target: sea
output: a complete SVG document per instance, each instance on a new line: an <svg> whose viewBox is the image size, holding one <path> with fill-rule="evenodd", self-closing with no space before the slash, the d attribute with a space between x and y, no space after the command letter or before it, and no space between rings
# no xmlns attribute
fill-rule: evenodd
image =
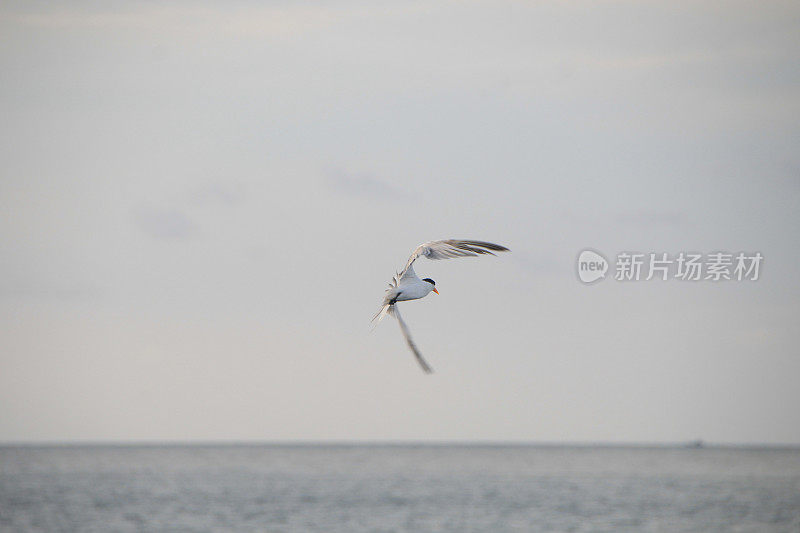
<svg viewBox="0 0 800 533"><path fill-rule="evenodd" d="M0 446L0 532L228 532L732 532L800 532L800 448L719 447L698 445L692 446L488 445L415 444L113 445Z"/></svg>

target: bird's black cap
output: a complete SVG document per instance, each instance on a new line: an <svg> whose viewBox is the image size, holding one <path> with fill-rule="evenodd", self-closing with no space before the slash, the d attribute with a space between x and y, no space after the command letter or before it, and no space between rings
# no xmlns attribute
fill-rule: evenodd
<svg viewBox="0 0 800 533"><path fill-rule="evenodd" d="M435 281L429 278L425 278L421 281L425 281L430 283L435 286Z"/></svg>

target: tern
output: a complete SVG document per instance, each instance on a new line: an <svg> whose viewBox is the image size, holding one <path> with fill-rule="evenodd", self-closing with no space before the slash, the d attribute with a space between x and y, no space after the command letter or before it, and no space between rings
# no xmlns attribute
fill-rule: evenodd
<svg viewBox="0 0 800 533"><path fill-rule="evenodd" d="M433 370L425 360L411 337L409 330L402 318L397 307L397 302L421 299L433 292L439 294L433 279L427 278L420 279L414 271L413 264L420 257L425 257L433 260L475 256L486 254L494 255L494 252L501 252L510 251L506 247L492 243L482 241L449 239L428 242L421 244L414 250L402 271L394 276L388 287L380 309L373 318L377 325L387 314L396 317L402 333L408 345L425 373L431 373Z"/></svg>

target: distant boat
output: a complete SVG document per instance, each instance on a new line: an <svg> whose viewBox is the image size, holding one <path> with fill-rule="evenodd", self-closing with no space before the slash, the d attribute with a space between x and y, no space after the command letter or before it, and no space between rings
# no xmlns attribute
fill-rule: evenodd
<svg viewBox="0 0 800 533"><path fill-rule="evenodd" d="M697 439L695 440L687 442L684 446L687 448L698 449L699 449L704 447L704 443L701 439Z"/></svg>

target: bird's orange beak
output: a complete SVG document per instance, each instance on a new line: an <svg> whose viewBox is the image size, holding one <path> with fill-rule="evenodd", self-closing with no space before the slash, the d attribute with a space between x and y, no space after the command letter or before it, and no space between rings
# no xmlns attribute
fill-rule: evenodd
<svg viewBox="0 0 800 533"><path fill-rule="evenodd" d="M435 292L436 294L440 294L438 290L435 288L434 287L433 292Z"/></svg>

